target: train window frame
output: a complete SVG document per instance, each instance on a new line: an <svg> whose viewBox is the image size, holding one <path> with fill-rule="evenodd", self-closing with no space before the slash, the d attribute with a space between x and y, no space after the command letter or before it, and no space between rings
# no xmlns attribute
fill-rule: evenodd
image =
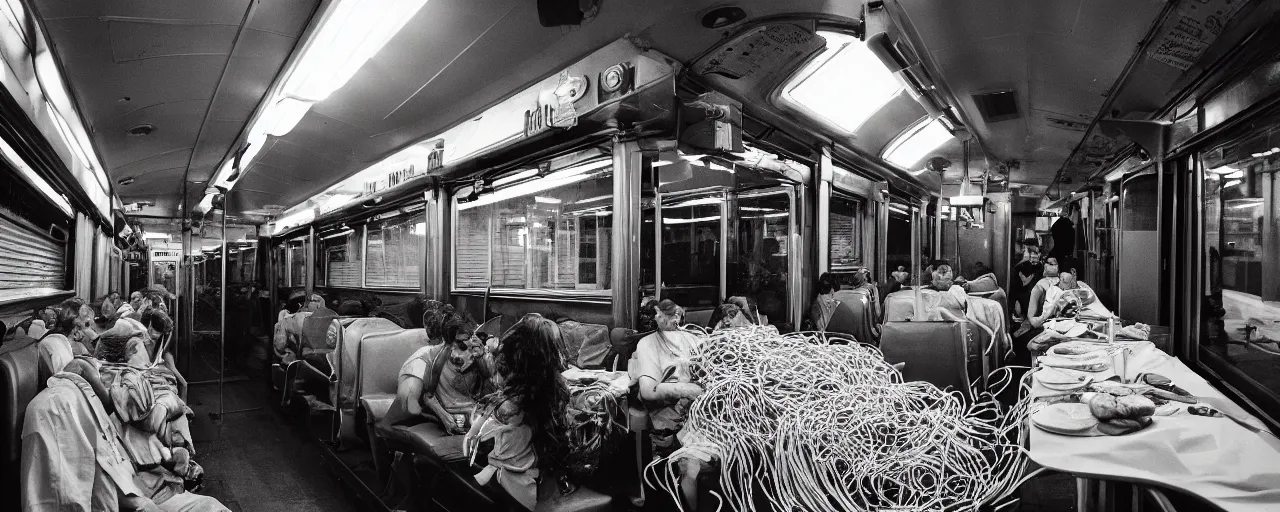
<svg viewBox="0 0 1280 512"><path fill-rule="evenodd" d="M325 233L318 234L317 249L316 287L354 289L362 288L364 284L363 276L365 269L364 255L366 242L362 232L364 225L344 228ZM346 246L348 250L354 248L356 253L354 262L348 257L347 263L353 263L357 264L356 273L355 284L334 284L333 276L331 276L331 262L329 258L329 249L336 247L332 241L343 237L342 244Z"/></svg>
<svg viewBox="0 0 1280 512"><path fill-rule="evenodd" d="M1187 336L1188 344L1180 353L1194 368L1226 383L1236 397L1247 402L1273 426L1280 420L1280 384L1265 381L1266 369L1246 370L1241 363L1257 363L1257 359L1240 356L1249 354L1251 332L1246 330L1243 344L1230 333L1236 331L1226 321L1228 312L1234 309L1240 313L1246 326L1251 324L1239 297L1233 306L1228 305L1227 289L1247 299L1255 297L1258 303L1266 304L1267 277L1260 275L1268 270L1265 262L1275 255L1275 233L1263 227L1259 231L1259 274L1256 278L1264 289L1256 296L1248 290L1239 290L1240 282L1250 286L1254 281L1240 278L1241 261L1234 262L1231 269L1236 275L1231 284L1227 283L1227 258L1240 256L1223 250L1229 236L1255 234L1229 230L1227 211L1260 208L1256 221L1240 215L1232 217L1238 222L1254 223L1274 215L1280 208L1280 201L1266 190L1276 186L1275 158L1268 138L1280 134L1280 111L1272 110L1250 126L1238 128L1214 138L1191 152L1185 166L1194 200L1188 207L1193 234L1189 245L1191 272L1181 278L1190 281L1185 302L1190 313ZM1222 191L1235 187L1245 187L1229 199ZM1211 247L1219 247L1217 268L1210 253ZM1232 354L1231 347L1245 345L1245 352ZM1210 191L1209 181L1219 182L1215 193ZM1239 163L1246 160L1245 155L1264 162ZM1218 224L1214 232L1209 229L1210 221ZM1218 201L1213 210L1208 203L1211 199ZM1215 235L1216 245L1210 243L1210 233ZM1246 205L1228 203L1247 200ZM1275 356L1269 350L1260 350Z"/></svg>
<svg viewBox="0 0 1280 512"><path fill-rule="evenodd" d="M867 267L865 253L866 248L865 231L866 211L868 199L858 195L832 186L829 204L838 199L855 203L854 214L852 220L856 260L852 265L844 266L838 266L833 253L832 235L833 227L832 222L828 221L827 244L827 251L828 271L834 274L851 273ZM825 213L830 219L831 213L830 209Z"/></svg>
<svg viewBox="0 0 1280 512"><path fill-rule="evenodd" d="M363 225L361 241L361 288L375 290L412 291L421 289L423 277L427 271L426 243L427 233L425 204L420 206L393 211L376 216ZM370 280L372 275L371 266L374 260L369 249L374 243L374 231L383 232L396 221L406 221L405 225L414 224L412 230L408 234L421 237L420 243L415 244L417 251L417 275L412 285L404 285L405 280L395 284L372 284ZM383 235L383 255L385 259L385 235Z"/></svg>
<svg viewBox="0 0 1280 512"><path fill-rule="evenodd" d="M827 41L825 48L778 87L771 96L771 103L779 107L799 114L838 132L851 136L856 133L883 108L903 93L906 87L857 37L834 30L820 30L815 33ZM818 83L862 84L874 83L875 89L850 92L834 95L817 92L808 100L802 97L808 95L798 90ZM841 98L858 98L857 103L868 105L867 109L848 120L842 119L838 120L823 112L840 111L840 106L831 104L832 97ZM842 71L862 74L855 79L831 75ZM848 65L847 59L856 59L856 65ZM885 92L892 89L892 93Z"/></svg>
<svg viewBox="0 0 1280 512"><path fill-rule="evenodd" d="M302 287L306 287L306 274L309 270L307 263L307 258L310 251L308 241L308 237L304 235L286 240L284 244L287 259L284 269L286 277L286 287L293 288ZM302 270L301 274L301 283L294 282L294 253L292 245L295 243L299 244L303 260L300 266Z"/></svg>
<svg viewBox="0 0 1280 512"><path fill-rule="evenodd" d="M540 172L528 179L498 180L496 188L473 196L474 186L461 187L452 194L450 202L450 256L449 283L452 294L488 294L523 297L543 297L576 298L594 302L611 300L614 287L619 285L613 280L612 242L595 241L594 246L595 261L605 269L604 276L597 274L595 283L574 282L574 289L549 287L556 282L549 279L535 287L529 287L527 270L523 287L506 286L494 287L493 270L493 215L488 215L486 261L487 269L484 287L459 285L459 231L465 211L527 198L537 199L548 192L559 190L593 180L609 180L609 191L601 196L578 201L582 203L600 201L599 205L570 212L580 214L593 213L597 222L606 217L610 219L610 238L612 237L613 185L618 178L612 155L600 154L583 159L572 159L563 165ZM563 264L559 236L556 228L552 228L555 238L547 247L551 253L547 263L559 269ZM573 231L568 248L580 268L583 258L579 255L585 243L580 231ZM561 209L557 207L555 218L560 222ZM524 245L527 257L529 247ZM586 288L592 284L598 288ZM597 226L597 237L601 229Z"/></svg>

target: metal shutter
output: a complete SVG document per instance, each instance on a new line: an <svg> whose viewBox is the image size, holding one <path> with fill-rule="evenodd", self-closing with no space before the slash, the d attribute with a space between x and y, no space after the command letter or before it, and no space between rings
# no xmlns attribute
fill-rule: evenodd
<svg viewBox="0 0 1280 512"><path fill-rule="evenodd" d="M65 289L66 273L66 242L56 240L49 235L30 226L25 222L0 212L0 289L45 288Z"/></svg>

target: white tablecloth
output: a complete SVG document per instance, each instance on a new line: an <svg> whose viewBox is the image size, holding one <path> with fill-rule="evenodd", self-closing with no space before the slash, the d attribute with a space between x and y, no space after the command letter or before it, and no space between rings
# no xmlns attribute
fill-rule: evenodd
<svg viewBox="0 0 1280 512"><path fill-rule="evenodd" d="M1227 511L1255 512L1280 512L1280 440L1266 434L1255 433L1226 418L1209 418L1190 415L1182 408L1171 416L1154 416L1152 425L1144 430L1124 436L1082 437L1063 436L1030 427L1030 458L1037 463L1051 469L1084 477L1141 483L1185 492L1202 498ZM1172 379L1175 384L1201 398L1204 404L1247 420L1261 427L1262 423L1233 403L1180 361L1158 350L1149 343L1136 343L1128 358L1124 373L1130 380L1140 373L1156 373ZM1032 395L1037 396L1061 393L1033 384Z"/></svg>

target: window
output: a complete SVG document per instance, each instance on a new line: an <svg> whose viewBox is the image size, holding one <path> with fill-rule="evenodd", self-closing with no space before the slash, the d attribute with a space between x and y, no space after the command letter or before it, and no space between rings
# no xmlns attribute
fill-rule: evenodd
<svg viewBox="0 0 1280 512"><path fill-rule="evenodd" d="M671 299L687 309L693 310L714 307L722 298L720 293L722 268L721 254L722 248L721 226L725 199L722 192L706 194L682 195L664 195L662 205L661 264L662 297Z"/></svg>
<svg viewBox="0 0 1280 512"><path fill-rule="evenodd" d="M863 203L860 199L838 194L832 194L829 209L829 264L831 272L851 272L863 266L862 255L862 235Z"/></svg>
<svg viewBox="0 0 1280 512"><path fill-rule="evenodd" d="M826 49L785 86L780 99L794 108L847 132L856 132L861 125L900 92L903 86L863 42L852 36L833 32L818 32L827 42Z"/></svg>
<svg viewBox="0 0 1280 512"><path fill-rule="evenodd" d="M276 287L287 287L289 284L287 271L288 253L287 244L276 245L274 252L274 263Z"/></svg>
<svg viewBox="0 0 1280 512"><path fill-rule="evenodd" d="M549 290L600 292L611 289L612 198L613 182L612 159L603 158L574 164L522 183L513 183L490 194L467 198L471 190L463 189L455 198L454 289Z"/></svg>
<svg viewBox="0 0 1280 512"><path fill-rule="evenodd" d="M420 270L425 261L424 249L426 231L425 214L420 211L371 222L368 226L366 273L365 288L421 288Z"/></svg>
<svg viewBox="0 0 1280 512"><path fill-rule="evenodd" d="M731 221L736 224L737 250L735 264L730 265L727 296L746 296L755 301L758 312L770 323L779 327L782 332L790 332L788 284L789 267L791 260L789 245L792 217L792 200L788 189L775 189L764 192L743 192L737 196L735 217Z"/></svg>
<svg viewBox="0 0 1280 512"><path fill-rule="evenodd" d="M907 129L888 145L882 156L885 160L902 168L911 169L932 152L955 137L939 120L935 120L925 117L921 121Z"/></svg>
<svg viewBox="0 0 1280 512"><path fill-rule="evenodd" d="M293 287L306 287L307 271L307 246L305 238L288 241L287 247L288 249L289 280L287 285Z"/></svg>
<svg viewBox="0 0 1280 512"><path fill-rule="evenodd" d="M356 288L361 286L361 275L363 263L361 253L361 238L356 230L346 229L336 233L321 236L321 257L324 267L317 277L317 286Z"/></svg>
<svg viewBox="0 0 1280 512"><path fill-rule="evenodd" d="M1280 209L1270 191L1276 186L1275 170L1280 169L1280 149L1275 148L1280 137L1280 115L1254 124L1258 127L1200 154L1202 197L1202 244L1203 280L1201 285L1199 354L1202 361L1227 376L1245 380L1245 393L1258 393L1280 401L1280 374L1275 369L1280 360L1280 282L1280 253L1277 249L1278 236L1267 218L1275 218Z"/></svg>

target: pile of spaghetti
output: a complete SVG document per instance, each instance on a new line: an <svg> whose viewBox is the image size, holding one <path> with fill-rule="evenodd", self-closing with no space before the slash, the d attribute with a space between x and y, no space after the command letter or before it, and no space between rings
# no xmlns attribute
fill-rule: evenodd
<svg viewBox="0 0 1280 512"><path fill-rule="evenodd" d="M977 402L921 382L905 383L875 348L855 343L836 345L817 333L782 335L758 327L711 333L689 362L690 370L706 392L691 404L685 426L718 447L721 509L790 511L971 510L1005 501L1021 483L1028 459L1019 442L1028 408L1025 399L1002 409L987 393L976 393ZM678 498L676 459L683 455L678 451L669 458L657 460L646 470L646 479Z"/></svg>

